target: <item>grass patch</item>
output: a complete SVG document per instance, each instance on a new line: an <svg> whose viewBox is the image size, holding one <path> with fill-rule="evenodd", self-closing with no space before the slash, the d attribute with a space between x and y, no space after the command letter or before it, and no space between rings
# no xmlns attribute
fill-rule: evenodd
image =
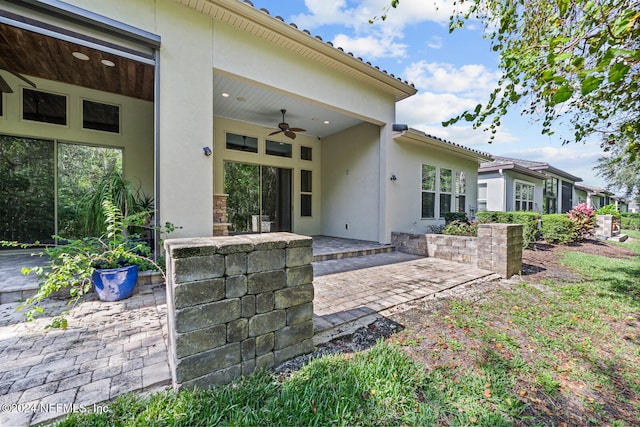
<svg viewBox="0 0 640 427"><path fill-rule="evenodd" d="M146 397L126 395L115 400L106 414L73 414L61 421L60 426L270 426L275 425L298 426L417 426L599 425L636 426L640 413L640 256L620 259L568 251L561 256L561 262L580 272L585 279L575 282L517 283L474 298L456 298L432 307L417 307L407 312L394 315L393 320L406 326L404 330L362 353L329 356L314 360L286 380L262 371L229 385L203 390L157 393ZM624 244L640 254L640 241Z"/></svg>
<svg viewBox="0 0 640 427"><path fill-rule="evenodd" d="M116 399L110 406L110 412L103 414L72 414L58 425L65 426L211 426L219 425L258 426L392 425L397 425L416 420L425 420L425 414L420 411L420 396L428 386L424 369L394 346L381 342L367 352L356 354L351 358L343 356L328 356L312 361L289 379L281 380L271 374L260 372L226 386L214 387L208 390L189 390L157 393L146 398L129 395Z"/></svg>

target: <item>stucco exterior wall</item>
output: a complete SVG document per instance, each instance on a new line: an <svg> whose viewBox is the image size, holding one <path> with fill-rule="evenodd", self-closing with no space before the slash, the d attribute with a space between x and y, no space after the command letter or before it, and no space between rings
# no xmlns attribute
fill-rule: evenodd
<svg viewBox="0 0 640 427"><path fill-rule="evenodd" d="M322 234L333 236L374 241L379 241L379 223L380 193L379 189L380 161L379 128L368 124L363 124L323 139L321 143L322 147Z"/></svg>
<svg viewBox="0 0 640 427"><path fill-rule="evenodd" d="M213 35L214 59L213 65L217 71L264 85L278 92L292 94L309 102L379 125L392 122L395 110L395 103L392 96L372 89L361 82L348 78L336 71L312 61L304 60L291 51L248 34L221 22L215 22Z"/></svg>
<svg viewBox="0 0 640 427"><path fill-rule="evenodd" d="M506 205L505 182L504 178L498 173L492 173L490 174L481 174L478 180L478 184L486 184L487 189L486 210L489 211L507 211Z"/></svg>
<svg viewBox="0 0 640 427"><path fill-rule="evenodd" d="M67 126L21 120L22 105L21 88L27 86L17 78L8 75L14 89L14 93L4 94L5 100L4 116L0 118L0 134L46 139L66 143L76 143L86 145L121 148L123 152L123 170L125 177L141 184L145 194L152 196L154 188L153 179L153 104L150 102L43 79L29 77L36 85L38 90L67 96ZM119 134L86 129L82 128L82 99L106 103L119 106L121 123Z"/></svg>
<svg viewBox="0 0 640 427"><path fill-rule="evenodd" d="M504 170L501 175L499 172L484 173L479 175L478 184L487 183L487 211L515 211L515 183L518 182L534 185L534 197L533 199L535 212L541 212L542 206L544 182L543 180Z"/></svg>
<svg viewBox="0 0 640 427"><path fill-rule="evenodd" d="M430 147L424 144L392 141L389 147L390 160L388 173L384 177L384 184L387 188L388 196L388 217L389 231L385 237L390 243L391 231L414 233L423 233L428 232L428 226L436 224L444 224L444 218L426 219L421 218L421 194L422 164L432 165L438 168L451 169L453 174L455 192L455 171L463 171L466 176L465 211L469 216L471 205L477 210L477 178L478 162L473 160L456 155L449 150ZM452 194L452 210L455 210L455 194ZM390 175L395 175L397 180L391 182Z"/></svg>

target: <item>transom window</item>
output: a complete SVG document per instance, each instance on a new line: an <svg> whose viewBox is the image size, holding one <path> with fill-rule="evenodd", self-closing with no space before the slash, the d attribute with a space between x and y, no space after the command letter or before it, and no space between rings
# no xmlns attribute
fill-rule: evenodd
<svg viewBox="0 0 640 427"><path fill-rule="evenodd" d="M25 120L61 125L67 125L67 97L65 96L31 89L23 88L23 99L22 118Z"/></svg>
<svg viewBox="0 0 640 427"><path fill-rule="evenodd" d="M250 137L243 135L239 135L231 133L226 133L226 148L229 150L234 150L247 152L252 153L258 153L258 139L254 137Z"/></svg>
<svg viewBox="0 0 640 427"><path fill-rule="evenodd" d="M292 145L288 143L266 140L266 153L267 155L283 157L292 158Z"/></svg>
<svg viewBox="0 0 640 427"><path fill-rule="evenodd" d="M114 133L120 133L120 107L116 105L107 104L84 99L82 102L82 112L83 128L86 129L96 130Z"/></svg>

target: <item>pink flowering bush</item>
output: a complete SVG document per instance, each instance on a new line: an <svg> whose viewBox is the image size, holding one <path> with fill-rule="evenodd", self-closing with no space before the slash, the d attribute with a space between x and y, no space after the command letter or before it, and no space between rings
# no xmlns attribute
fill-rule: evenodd
<svg viewBox="0 0 640 427"><path fill-rule="evenodd" d="M596 211L587 205L587 203L583 202L573 207L567 214L568 218L574 223L575 240L578 241L583 240L591 231L594 228L596 220Z"/></svg>

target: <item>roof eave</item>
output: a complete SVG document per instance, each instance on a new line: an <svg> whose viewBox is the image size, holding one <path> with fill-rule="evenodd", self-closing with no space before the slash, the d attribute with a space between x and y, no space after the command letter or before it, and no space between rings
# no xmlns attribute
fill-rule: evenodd
<svg viewBox="0 0 640 427"><path fill-rule="evenodd" d="M542 180L546 180L547 176L544 174L528 168L522 166L515 163L506 163L502 164L499 164L487 166L479 168L478 173L482 173L499 172L503 170L508 170L517 173L535 178Z"/></svg>
<svg viewBox="0 0 640 427"><path fill-rule="evenodd" d="M405 142L416 143L425 145L450 152L453 152L459 156L475 161L479 164L494 159L489 154L467 148L457 144L435 138L420 131L414 129L410 129L393 135L393 139L398 142Z"/></svg>
<svg viewBox="0 0 640 427"><path fill-rule="evenodd" d="M383 89L387 92L393 94L396 102L407 98L417 93L417 89L411 84L381 70L326 42L318 37L314 37L305 30L299 30L295 24L287 24L282 20L272 16L265 10L257 10L250 2L238 0L175 0L184 5L215 19L222 14L227 13L232 15L236 18L229 24L241 28L246 27L245 21L249 21L261 27L264 31L256 35L277 44L271 36L275 34L279 35L302 46L310 51L319 53L334 62L334 67L345 66L360 75L372 85Z"/></svg>

